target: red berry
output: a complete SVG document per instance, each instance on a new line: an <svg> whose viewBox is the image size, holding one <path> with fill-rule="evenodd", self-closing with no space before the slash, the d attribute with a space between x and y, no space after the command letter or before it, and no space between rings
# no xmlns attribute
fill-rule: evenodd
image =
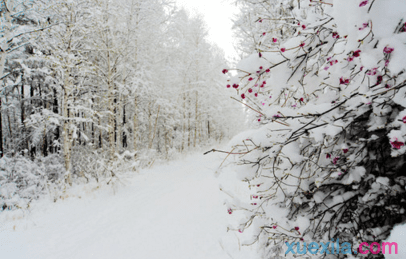
<svg viewBox="0 0 406 259"><path fill-rule="evenodd" d="M390 144L391 144L393 148L398 149L402 148L405 144L402 142L398 141L398 140L396 137L395 140L390 142Z"/></svg>
<svg viewBox="0 0 406 259"><path fill-rule="evenodd" d="M366 1L362 1L359 6L360 7L362 7L368 4L368 0L364 0Z"/></svg>
<svg viewBox="0 0 406 259"><path fill-rule="evenodd" d="M377 78L377 84L380 84L382 82L383 78L380 74Z"/></svg>
<svg viewBox="0 0 406 259"><path fill-rule="evenodd" d="M340 79L340 84L349 84L349 79L344 79L342 76Z"/></svg>
<svg viewBox="0 0 406 259"><path fill-rule="evenodd" d="M359 57L360 55L361 50L356 50L355 52L354 50L353 56L355 57Z"/></svg>
<svg viewBox="0 0 406 259"><path fill-rule="evenodd" d="M335 157L333 160L333 164L336 164L338 162L339 158L340 157Z"/></svg>

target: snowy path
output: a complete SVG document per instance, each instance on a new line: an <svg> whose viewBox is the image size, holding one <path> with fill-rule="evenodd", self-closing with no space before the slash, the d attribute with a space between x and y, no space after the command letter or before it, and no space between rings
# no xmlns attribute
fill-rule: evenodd
<svg viewBox="0 0 406 259"><path fill-rule="evenodd" d="M222 160L216 155L203 156L199 153L189 156L179 161L175 161L146 170L134 176L114 194L111 188L94 191L86 191L82 189L81 197L72 197L56 203L43 201L36 205L29 216L2 225L0 232L0 258L25 259L74 259L107 258L123 259L127 258L146 259L212 259L239 258L242 254L230 256L235 253L222 248L222 243L237 242L225 237L227 223L228 215L223 204L224 194L219 191L218 181L213 173Z"/></svg>

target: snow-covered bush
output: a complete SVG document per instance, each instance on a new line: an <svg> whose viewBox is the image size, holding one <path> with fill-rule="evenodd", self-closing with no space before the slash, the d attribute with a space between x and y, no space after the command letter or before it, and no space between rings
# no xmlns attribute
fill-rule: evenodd
<svg viewBox="0 0 406 259"><path fill-rule="evenodd" d="M61 192L65 187L64 175L66 170L65 169L61 157L57 155L52 155L45 157L38 157L33 161L23 156L7 157L0 158L0 205L2 210L23 209L28 208L31 201L39 198L43 195L48 194L52 195Z"/></svg>
<svg viewBox="0 0 406 259"><path fill-rule="evenodd" d="M63 158L60 154L52 154L46 157L38 156L33 160L24 156L18 155L10 158L6 156L0 159L0 211L4 210L29 209L31 201L46 197L54 201L59 199L65 197L66 191L71 187L66 181L67 175ZM145 164L140 164L148 159L142 159L134 160L135 154L128 151L118 154L114 161L110 161L108 152L99 152L93 151L89 148L79 146L74 148L73 157L72 183L76 185L89 184L93 186L109 185L114 189L116 183L120 183L128 172L132 172Z"/></svg>
<svg viewBox="0 0 406 259"><path fill-rule="evenodd" d="M228 214L241 209L245 214L245 221L233 229L242 232L247 228L253 228L252 243L257 242L267 258L284 255L286 249L285 242L319 242L339 238L341 242L350 242L354 248L362 242L378 242L385 239L394 225L405 221L406 195L405 189L406 183L405 147L406 133L406 77L405 73L406 45L406 2L393 0L330 0L322 1L260 0L237 1L245 10L235 26L245 33L246 40L242 49L252 51L237 66L238 75L230 78L228 88L237 92L239 101L250 110L257 128L234 138L231 154L237 154L240 166L238 170L241 180L246 181L251 192L251 196L230 201ZM228 75L228 68L222 71Z"/></svg>

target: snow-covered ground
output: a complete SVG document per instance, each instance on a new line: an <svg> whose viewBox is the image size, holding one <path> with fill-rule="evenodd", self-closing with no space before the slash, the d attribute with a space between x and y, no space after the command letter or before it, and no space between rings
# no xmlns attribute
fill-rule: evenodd
<svg viewBox="0 0 406 259"><path fill-rule="evenodd" d="M0 258L23 259L76 259L107 258L122 259L126 258L137 259L198 259L255 258L253 247L240 247L236 231L226 232L231 219L224 204L225 194L219 191L219 179L213 174L225 156L211 153L205 156L198 152L180 160L157 166L141 171L121 180L126 184L113 189L109 185L94 190L94 186L82 186L73 188L68 191L68 197L55 203L47 199L33 203L30 213L14 212L5 212L0 214Z"/></svg>

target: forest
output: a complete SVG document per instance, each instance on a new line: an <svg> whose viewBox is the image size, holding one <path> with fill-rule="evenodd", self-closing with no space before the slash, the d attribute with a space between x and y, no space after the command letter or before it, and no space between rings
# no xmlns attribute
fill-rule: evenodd
<svg viewBox="0 0 406 259"><path fill-rule="evenodd" d="M225 77L219 72L227 63L222 50L206 40L207 30L201 16L192 17L170 1L150 0L110 1L106 0L20 1L1 1L1 55L0 68L1 88L0 139L1 167L0 175L2 208L26 207L33 198L50 189L47 185L51 184L57 189L66 184L71 185L73 181L108 179L114 178L118 171L150 165L157 159L169 159L174 156L214 142L221 142L237 132L236 122L240 115L232 111L242 109L226 98L226 89L221 87ZM133 162L126 164L126 168L117 169L124 160Z"/></svg>
<svg viewBox="0 0 406 259"><path fill-rule="evenodd" d="M224 50L206 38L209 32L202 16L192 15L169 0L2 0L0 7L0 77L1 81L0 104L0 206L3 211L31 211L31 206L43 197L50 197L54 203L70 194L75 186L96 185L100 188L120 183L125 175L167 163L166 169L178 177L173 179L163 174L159 191L166 189L166 181L180 189L179 182L200 179L191 182L197 190L186 189L179 197L190 197L190 204L217 203L217 191L225 194L223 213L227 218L224 228L238 238L238 252L243 247L254 247L259 258L298 258L295 254L286 254L287 244L297 244L292 248L303 258L384 258L379 244L385 241L402 242L392 236L393 229L406 222L406 65L406 1L388 0L229 0L240 11L233 19L234 44L239 56L237 62L226 60ZM306 243L331 242L349 243L354 249L344 249L329 257L325 253L308 254ZM210 170L220 183L219 191L198 188L214 178L198 174ZM219 258L247 258L247 254L230 256L220 241ZM186 167L176 159L193 159ZM223 216L215 214L220 221L208 221L212 226L223 221ZM362 246L370 243L370 253L363 253ZM160 183L161 178L155 175L150 177ZM176 207L182 215L190 215Z"/></svg>

